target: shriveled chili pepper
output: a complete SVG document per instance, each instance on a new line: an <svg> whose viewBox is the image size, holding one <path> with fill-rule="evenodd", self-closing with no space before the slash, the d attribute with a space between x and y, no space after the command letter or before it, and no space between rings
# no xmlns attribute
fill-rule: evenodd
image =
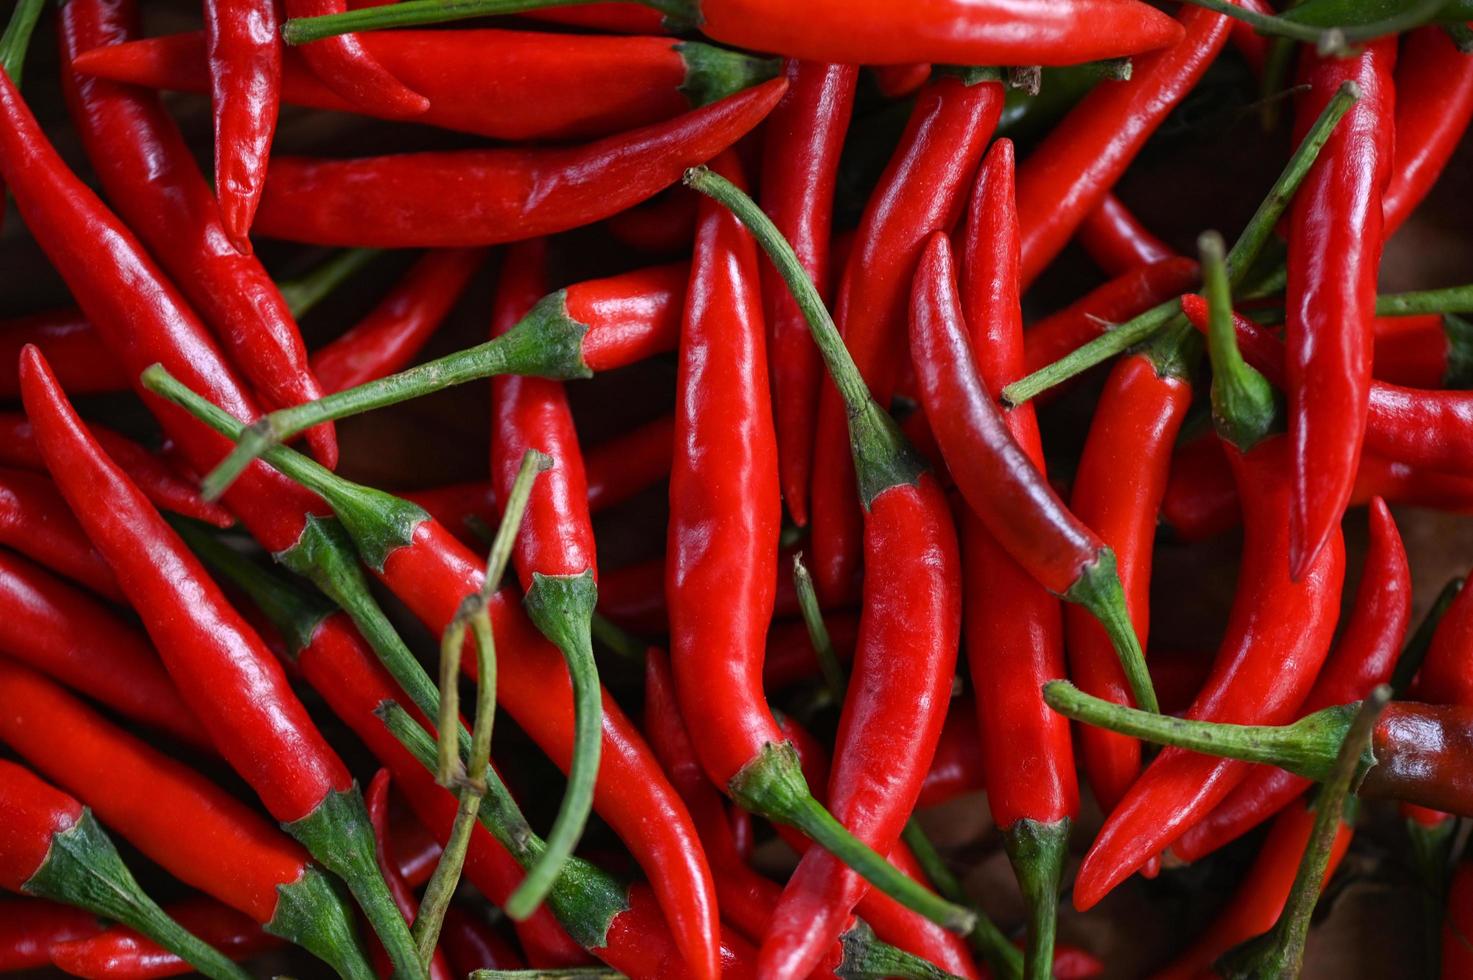
<svg viewBox="0 0 1473 980"><path fill-rule="evenodd" d="M48 951L52 945L86 937L102 930L105 925L95 915L85 910L36 898L0 900L0 972L15 972L43 967L50 963Z"/></svg>
<svg viewBox="0 0 1473 980"><path fill-rule="evenodd" d="M157 98L139 89L81 77L70 68L63 72L63 92L88 154L110 197L128 223L149 246L266 401L278 407L318 398L322 391L311 374L300 332L274 283L258 260L237 251L223 227L220 207L200 173L178 128ZM79 52L125 40L138 33L136 3L84 0L61 10L61 38L65 63ZM332 427L321 427L310 435L312 450L329 468L336 464L337 448Z"/></svg>
<svg viewBox="0 0 1473 980"><path fill-rule="evenodd" d="M280 40L277 5L263 0L208 0L203 4L204 20L203 48L200 59L205 65L211 99L214 132L215 186L223 224L233 244L244 254L251 251L248 233L264 184L269 154L279 112L283 45Z"/></svg>
<svg viewBox="0 0 1473 980"><path fill-rule="evenodd" d="M919 93L902 138L867 206L839 288L835 316L849 350L873 396L883 407L889 403L904 356L906 304L912 274L928 234L952 227L964 206L964 195L998 119L1003 104L1003 85L990 75L964 78L947 72L934 77ZM813 572L819 595L828 603L850 590L861 569L862 521L846 433L845 407L834 385L824 382L819 400L810 497Z"/></svg>
<svg viewBox="0 0 1473 980"><path fill-rule="evenodd" d="M0 886L10 891L57 900L133 926L184 957L201 972L217 980L245 980L247 975L169 916L141 890L108 837L85 806L16 763L0 759Z"/></svg>
<svg viewBox="0 0 1473 980"><path fill-rule="evenodd" d="M1394 162L1382 197L1383 237L1390 238L1423 199L1441 173L1473 117L1473 59L1461 51L1442 28L1428 25L1405 36L1397 61L1395 80Z"/></svg>
<svg viewBox="0 0 1473 980"><path fill-rule="evenodd" d="M461 977L475 970L482 969L516 970L525 968L524 962L512 944L487 922L480 913L461 905L452 905L447 911L440 941L441 947L452 969Z"/></svg>
<svg viewBox="0 0 1473 980"><path fill-rule="evenodd" d="M1108 191L1098 205L1083 218L1075 235L1095 263L1109 276L1119 277L1139 266L1165 261L1173 257L1175 252L1145 227L1114 193Z"/></svg>
<svg viewBox="0 0 1473 980"><path fill-rule="evenodd" d="M28 344L36 344L52 362L59 377L69 390L81 394L127 390L130 381L113 358L108 357L90 322L77 309L69 308L10 319L0 325L0 395L12 398L19 395L18 367L19 351Z"/></svg>
<svg viewBox="0 0 1473 980"><path fill-rule="evenodd" d="M201 719L221 753L260 796L267 809L325 865L344 879L393 958L396 976L417 977L424 971L374 860L372 836L356 785L338 757L322 738L269 651L219 591L190 552L125 475L88 434L34 347L22 353L22 395L48 469L62 477L61 491L116 573L182 695L192 703L216 705Z"/></svg>
<svg viewBox="0 0 1473 980"><path fill-rule="evenodd" d="M1389 681L1410 621L1411 581L1406 554L1392 516L1382 500L1372 501L1370 539L1359 588L1344 633L1299 710L1303 715L1365 696L1377 685ZM1195 861L1253 828L1308 789L1308 783L1281 770L1259 767L1251 773L1209 814L1172 844L1172 851L1186 861Z"/></svg>
<svg viewBox="0 0 1473 980"><path fill-rule="evenodd" d="M390 786L390 774L388 769L378 769L365 793L365 804L375 836L378 865L400 911L407 921L414 922L419 909L419 903L410 887L399 875L388 854L388 798ZM443 954L437 948L426 965L430 980L451 980L450 968ZM377 966L381 974L387 971L390 966L380 949L377 956L385 961Z"/></svg>
<svg viewBox="0 0 1473 980"><path fill-rule="evenodd" d="M322 40L301 48L302 57L318 80L346 101L387 118L414 118L426 112L430 106L430 100L407 86L377 60L356 35L344 34ZM343 12L346 8L345 0L284 0L284 13L289 18L311 17Z"/></svg>
<svg viewBox="0 0 1473 980"><path fill-rule="evenodd" d="M114 926L97 935L59 942L50 947L50 963L67 973L96 980L150 980L189 973L195 969L192 965L131 928ZM242 962L280 947L283 940L267 933L248 916L210 899L199 898L169 905L165 910L185 928L232 961Z"/></svg>
<svg viewBox="0 0 1473 980"><path fill-rule="evenodd" d="M653 37L615 37L475 29L451 31L403 31L362 35L359 42L370 55L430 100L429 107L412 122L511 141L589 139L655 123L713 102L775 75L774 62L704 44ZM134 41L81 53L73 64L83 74L156 89L203 92L209 84L205 38L198 34L180 34ZM287 49L283 62L280 97L286 103L322 109L380 114L375 106L358 106L318 80L297 50Z"/></svg>
<svg viewBox="0 0 1473 980"><path fill-rule="evenodd" d="M0 470L0 542L108 599L123 602L123 596L112 570L95 548L52 481L44 475L16 470Z"/></svg>
<svg viewBox="0 0 1473 980"><path fill-rule="evenodd" d="M422 257L368 315L343 334L316 351L310 357L311 368L324 392L329 394L389 375L403 369L426 343L463 292L472 275L485 258L485 252L475 249L436 250Z"/></svg>
<svg viewBox="0 0 1473 980"><path fill-rule="evenodd" d="M263 236L315 243L393 247L443 247L485 245L548 235L607 217L673 183L686 167L708 159L746 134L764 118L787 89L784 80L775 79L674 118L571 148L507 148L400 154L351 160L328 160L275 156L254 228Z"/></svg>
<svg viewBox="0 0 1473 980"><path fill-rule="evenodd" d="M829 296L829 255L834 192L841 150L852 112L858 69L855 65L805 62L789 59L783 68L790 87L766 123L760 188L762 205L798 256L826 303ZM771 265L762 262L762 285L781 487L784 501L794 523L801 527L808 524L808 492L823 368L804 318Z"/></svg>

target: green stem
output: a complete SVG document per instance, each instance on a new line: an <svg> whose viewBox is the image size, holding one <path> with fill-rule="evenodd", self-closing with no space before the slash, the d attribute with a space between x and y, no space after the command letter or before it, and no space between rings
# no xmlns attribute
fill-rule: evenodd
<svg viewBox="0 0 1473 980"><path fill-rule="evenodd" d="M0 67L10 78L14 86L19 89L22 79L22 70L32 34L45 0L21 0L16 6L4 32L0 37Z"/></svg>
<svg viewBox="0 0 1473 980"><path fill-rule="evenodd" d="M1238 347L1234 325L1231 289L1228 279L1222 237L1215 232L1206 232L1198 240L1204 294L1209 312L1208 350L1212 371L1211 397L1215 427L1220 437L1245 453L1264 438L1272 428L1275 416L1275 399L1267 379L1244 360Z"/></svg>
<svg viewBox="0 0 1473 980"><path fill-rule="evenodd" d="M801 552L793 557L793 576L800 608L810 640L828 691L836 705L844 702L847 683L846 674L836 654L822 614L812 578L803 561Z"/></svg>
<svg viewBox="0 0 1473 980"><path fill-rule="evenodd" d="M298 881L278 886L276 906L271 920L263 926L263 931L306 949L325 962L341 977L351 980L376 980L377 975L361 947L353 914L339 884L319 867L308 864Z"/></svg>
<svg viewBox="0 0 1473 980"><path fill-rule="evenodd" d="M1083 571L1062 598L1080 605L1092 614L1110 639L1127 679L1137 706L1151 713L1159 713L1159 705L1135 628L1129 614L1113 550L1103 546L1092 564Z"/></svg>
<svg viewBox="0 0 1473 980"><path fill-rule="evenodd" d="M621 628L596 611L591 617L591 634L600 643L628 662L634 664L643 665L648 644Z"/></svg>
<svg viewBox="0 0 1473 980"><path fill-rule="evenodd" d="M692 107L702 107L719 101L747 88L775 77L781 69L781 60L776 58L762 58L695 41L681 41L673 45L685 66L685 79L678 88Z"/></svg>
<svg viewBox="0 0 1473 980"><path fill-rule="evenodd" d="M1399 316L1440 313L1473 313L1473 283L1447 288L1377 296L1376 314L1382 316Z"/></svg>
<svg viewBox="0 0 1473 980"><path fill-rule="evenodd" d="M278 289L294 318L299 319L337 289L340 285L382 254L382 250L369 248L352 248L342 250L301 277L278 283Z"/></svg>
<svg viewBox="0 0 1473 980"><path fill-rule="evenodd" d="M436 782L443 787L452 789L465 779L466 772L465 761L460 750L459 734L460 728L459 683L465 639L470 619L465 615L466 605L464 601L459 610L442 634L441 640L438 678L439 688L439 710L436 717L437 749Z"/></svg>
<svg viewBox="0 0 1473 980"><path fill-rule="evenodd" d="M959 904L975 907L959 881L946 865L936 848L916 821L908 821L902 833L902 839L910 848L927 878L942 896ZM979 908L977 923L967 936L971 945L985 960L993 972L1004 980L1019 980L1023 976L1024 956Z"/></svg>
<svg viewBox="0 0 1473 980"><path fill-rule="evenodd" d="M1402 651L1389 682L1396 697L1402 696L1409 687L1430 648L1434 634L1443 616L1464 585L1464 580L1456 575L1446 583Z"/></svg>
<svg viewBox="0 0 1473 980"><path fill-rule="evenodd" d="M607 967L574 967L561 969L481 969L473 971L469 974L469 980L625 980L624 975L617 970Z"/></svg>
<svg viewBox="0 0 1473 980"><path fill-rule="evenodd" d="M1234 4L1228 0L1186 0L1191 4L1241 21L1253 27L1257 33L1312 44L1323 49L1327 39L1328 29L1287 21L1280 17L1260 13Z"/></svg>
<svg viewBox="0 0 1473 980"><path fill-rule="evenodd" d="M1019 884L1029 916L1024 972L1025 980L1051 980L1057 925L1057 906L1067 852L1070 821L1067 817L1056 822L1046 823L1030 820L1019 820L1005 832L1005 846Z"/></svg>
<svg viewBox="0 0 1473 980"><path fill-rule="evenodd" d="M1449 816L1434 824L1428 825L1410 817L1404 821L1411 852L1411 863L1419 883L1422 902L1421 918L1424 953L1428 976L1440 976L1441 939L1443 911L1446 905L1446 893L1453 860L1453 850L1459 830L1459 820Z"/></svg>
<svg viewBox="0 0 1473 980"><path fill-rule="evenodd" d="M441 23L492 15L514 14L539 9L587 4L594 0L404 0L398 3L306 18L291 18L283 26L283 37L287 44L299 45L346 33ZM697 21L694 5L687 0L635 0L665 14L668 20L693 26Z"/></svg>

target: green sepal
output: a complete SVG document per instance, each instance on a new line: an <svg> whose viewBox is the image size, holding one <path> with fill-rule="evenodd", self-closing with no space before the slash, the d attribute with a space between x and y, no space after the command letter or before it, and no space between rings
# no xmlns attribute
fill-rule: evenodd
<svg viewBox="0 0 1473 980"><path fill-rule="evenodd" d="M894 419L871 399L864 402L859 414L849 413L850 443L861 502L866 510L870 509L875 499L886 490L904 485L917 486L928 467L904 437Z"/></svg>
<svg viewBox="0 0 1473 980"><path fill-rule="evenodd" d="M502 372L558 380L586 379L594 375L583 359L582 344L590 326L572 317L567 308L565 290L560 290L540 299L515 326L489 343L500 343L506 350L504 356L507 368Z"/></svg>
<svg viewBox="0 0 1473 980"><path fill-rule="evenodd" d="M376 980L376 975L363 951L349 904L339 884L314 865L308 865L299 879L289 884L278 885L278 899L274 917L262 928L268 933L308 950L348 980Z"/></svg>
<svg viewBox="0 0 1473 980"><path fill-rule="evenodd" d="M882 980L889 977L898 980L947 980L956 976L918 956L878 940L872 928L862 920L856 919L853 926L839 938L843 957L832 973L842 980Z"/></svg>
<svg viewBox="0 0 1473 980"><path fill-rule="evenodd" d="M678 88L693 108L699 108L722 100L733 94L777 76L782 66L781 58L761 58L700 42L678 41L671 48L681 57L686 69L685 78Z"/></svg>
<svg viewBox="0 0 1473 980"><path fill-rule="evenodd" d="M1027 980L1048 980L1052 977L1059 893L1063 875L1071 822L1067 817L1056 822L1048 823L1026 819L1017 820L1004 834L1005 847L1025 902L1029 918L1024 973Z"/></svg>

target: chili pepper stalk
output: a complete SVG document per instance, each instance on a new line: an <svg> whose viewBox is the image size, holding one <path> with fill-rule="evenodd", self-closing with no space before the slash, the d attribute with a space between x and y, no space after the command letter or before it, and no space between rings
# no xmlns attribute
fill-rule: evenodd
<svg viewBox="0 0 1473 980"><path fill-rule="evenodd" d="M1198 239L1204 292L1209 311L1208 351L1212 369L1211 399L1214 425L1223 439L1245 452L1267 435L1274 422L1276 406L1272 390L1266 378L1247 364L1238 348L1234 327L1231 292L1221 236L1214 232L1206 232Z"/></svg>
<svg viewBox="0 0 1473 980"><path fill-rule="evenodd" d="M350 248L342 250L297 278L278 282L278 289L294 318L300 319L336 290L342 284L382 254L382 250L370 248Z"/></svg>

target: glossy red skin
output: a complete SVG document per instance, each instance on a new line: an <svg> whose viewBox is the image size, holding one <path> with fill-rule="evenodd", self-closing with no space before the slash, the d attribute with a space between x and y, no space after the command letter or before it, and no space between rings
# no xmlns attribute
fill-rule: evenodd
<svg viewBox="0 0 1473 980"><path fill-rule="evenodd" d="M764 689L776 691L800 681L820 676L821 670L806 624L801 620L774 621L768 631L763 670ZM858 617L850 612L824 615L824 623L836 655L842 664L847 664L852 658L857 635Z"/></svg>
<svg viewBox="0 0 1473 980"><path fill-rule="evenodd" d="M1084 217L1076 232L1077 239L1093 261L1109 276L1118 277L1139 266L1165 261L1176 254L1168 245L1156 236L1111 192L1107 192L1098 205Z"/></svg>
<svg viewBox="0 0 1473 980"><path fill-rule="evenodd" d="M952 75L934 77L919 93L905 132L866 208L854 246L849 254L838 293L836 320L848 349L877 403L888 406L903 362L907 308L913 274L928 235L954 226L961 213L969 184L991 136L1004 101L999 82L979 82L968 87ZM829 602L851 589L860 572L862 522L849 445L845 407L833 384L821 384L810 493L812 526L811 569L819 595Z"/></svg>
<svg viewBox="0 0 1473 980"><path fill-rule="evenodd" d="M1411 577L1405 550L1388 507L1378 498L1371 503L1370 538L1360 584L1342 637L1297 713L1302 717L1327 707L1363 699L1376 685L1389 680L1401 651L1411 616ZM1210 814L1171 845L1173 853L1187 861L1196 861L1263 822L1309 788L1311 782L1270 765L1253 766L1248 776Z"/></svg>
<svg viewBox="0 0 1473 980"><path fill-rule="evenodd" d="M232 241L244 252L250 252L248 233L265 179L268 158L279 112L283 46L280 38L276 4L250 0L208 0L203 4L206 59L214 125L215 186L224 225Z"/></svg>
<svg viewBox="0 0 1473 980"><path fill-rule="evenodd" d="M17 368L19 351L28 344L34 344L42 349L68 391L80 394L120 391L128 389L129 380L121 366L109 355L91 324L79 310L68 308L7 320L0 327L0 394L11 399L19 395L19 382Z"/></svg>
<svg viewBox="0 0 1473 980"><path fill-rule="evenodd" d="M1287 436L1270 436L1244 455L1228 448L1245 511L1245 531L1237 589L1222 643L1207 683L1187 713L1187 718L1248 724L1284 724L1294 720L1319 671L1334 633L1344 573L1343 537L1336 532L1300 581L1292 581L1288 569L1290 449ZM1091 907L1126 876L1159 853L1208 812L1248 775L1251 764L1167 748L1141 774L1109 817L1082 863L1075 885L1075 906L1081 910Z"/></svg>
<svg viewBox="0 0 1473 980"><path fill-rule="evenodd" d="M26 898L0 901L0 972L16 972L50 965L49 949L53 944L66 942L95 934L104 927L92 912L57 904L42 899Z"/></svg>
<svg viewBox="0 0 1473 980"><path fill-rule="evenodd" d="M0 887L18 892L45 862L54 836L71 828L80 820L83 810L82 804L39 778L21 765L0 758Z"/></svg>
<svg viewBox="0 0 1473 980"><path fill-rule="evenodd" d="M89 429L108 454L119 463L150 499L160 508L208 522L218 527L229 527L235 520L223 507L203 501L194 485L177 476L167 464L127 437L100 426L89 425ZM45 466L35 442L29 421L20 413L0 412L0 464L45 472Z"/></svg>
<svg viewBox="0 0 1473 980"><path fill-rule="evenodd" d="M708 160L756 127L787 89L784 80L775 79L675 118L574 147L480 149L413 153L339 161L279 156L273 159L255 228L260 235L321 244L396 247L440 247L486 245L547 235L600 220L650 196L679 179L686 168Z"/></svg>
<svg viewBox="0 0 1473 980"><path fill-rule="evenodd" d="M561 140L598 137L668 119L692 108L681 87L686 82L687 64L671 39L472 29L364 32L357 36L367 53L430 100L429 109L412 118L412 122L509 141ZM126 48L93 52L79 57L76 68L89 74L156 89L205 92L208 85L204 40L200 34L180 34L134 41ZM288 48L283 59L280 97L283 103L336 111L377 115L373 107L357 107L313 76L299 49Z"/></svg>
<svg viewBox="0 0 1473 980"><path fill-rule="evenodd" d="M636 883L627 892L628 907L611 921L604 945L592 951L604 962L630 977L654 977L687 980L697 977L672 940L661 916L661 908L649 886ZM722 927L718 955L719 975L725 980L742 980L755 977L755 953L750 944L732 930Z"/></svg>
<svg viewBox="0 0 1473 980"><path fill-rule="evenodd" d="M1441 956L1441 977L1445 980L1457 980L1461 977L1473 975L1473 866L1465 862L1459 865L1453 873L1448 887L1445 916L1442 927Z"/></svg>
<svg viewBox="0 0 1473 980"><path fill-rule="evenodd" d="M937 748L919 794L917 806L922 808L941 804L968 793L982 791L985 787L984 775L978 750L979 736L974 706L966 701L958 701L948 711Z"/></svg>
<svg viewBox="0 0 1473 980"><path fill-rule="evenodd" d="M55 484L46 475L16 470L0 470L0 542L54 571L110 600L122 602L124 597L111 568L95 547L69 508Z"/></svg>
<svg viewBox="0 0 1473 980"><path fill-rule="evenodd" d="M865 577L858 638L848 693L840 719L826 803L833 816L869 847L883 854L891 853L914 806L939 739L950 698L961 624L961 572L956 535L944 493L931 475L922 473L918 483L884 488L870 503L864 529L866 563L877 573ZM863 878L823 848L809 848L786 886L758 958L763 975L804 976L848 925L851 913L869 887Z"/></svg>
<svg viewBox="0 0 1473 980"><path fill-rule="evenodd" d="M1072 488L1070 503L1073 512L1114 551L1131 621L1143 647L1148 641L1150 584L1155 535L1178 434L1193 397L1190 378L1159 374L1154 360L1146 352L1129 355L1114 365L1098 402ZM1089 612L1071 603L1064 612L1068 632L1069 678L1085 692L1121 704L1133 704L1129 685L1108 636ZM1085 724L1077 728L1084 769L1102 810L1109 813L1141 770L1140 741Z"/></svg>
<svg viewBox="0 0 1473 980"><path fill-rule="evenodd" d="M943 234L931 238L917 271L911 333L911 350L918 377L921 401L954 480L975 515L1003 548L1048 590L1060 595L1068 591L1082 572L1096 560L1103 543L1068 510L1024 447L1020 445L977 371L976 356L956 291L949 244Z"/></svg>
<svg viewBox="0 0 1473 980"><path fill-rule="evenodd" d="M276 912L278 886L297 882L307 866L306 852L256 812L184 765L168 757L118 727L49 680L10 661L0 660L0 694L8 708L0 718L0 740L44 775L80 797L101 822L182 881L265 924Z"/></svg>
<svg viewBox="0 0 1473 980"><path fill-rule="evenodd" d="M1078 788L1069 722L1042 702L1041 689L1044 682L1065 676L1064 623L1059 600L1035 580L988 530L991 523L968 508L961 516L965 591L965 646L973 680L983 767L993 821L1006 833L1021 819L1053 825L1078 813ZM1018 270L1020 236L1013 193L1014 154L1011 140L997 140L980 167L963 235L959 306L941 314L967 326L973 370L984 389L996 392L1022 368L1024 356ZM1005 429L1039 476L1043 477L1043 450L1033 406L1024 404L1004 416ZM917 291L931 293L923 302L956 303L956 290L948 281L935 287L921 281L923 275L951 276L950 256L938 257L929 245L918 274ZM935 403L927 403L928 420Z"/></svg>
<svg viewBox="0 0 1473 980"><path fill-rule="evenodd" d="M834 192L841 150L851 115L859 66L787 60L783 67L789 90L766 122L760 185L762 207L792 248L827 306L830 295L829 259ZM772 264L764 259L761 263L763 302L768 334L769 362L778 446L780 477L786 510L799 527L808 525L807 503L819 393L824 380L821 360L805 319Z"/></svg>
<svg viewBox="0 0 1473 980"><path fill-rule="evenodd" d="M130 928L115 925L96 935L51 945L49 956L51 964L72 975L103 980L150 980L196 972L195 967ZM234 961L241 962L284 945L284 940L263 931L260 925L241 913L209 899L197 898L168 906L166 910L180 925Z"/></svg>
<svg viewBox="0 0 1473 980"><path fill-rule="evenodd" d="M574 284L563 290L565 307L570 318L589 327L582 341L583 362L595 372L621 367L675 348L679 332L689 273L689 263L679 262L639 269L628 273Z"/></svg>
<svg viewBox="0 0 1473 980"><path fill-rule="evenodd" d="M162 363L175 377L237 418L252 419L260 412L190 308L133 235L63 163L8 79L0 79L0 173L36 243L53 261L83 311L143 399L198 472L208 472L233 445L179 409L142 390L136 377L152 363ZM292 546L300 535L307 511L323 509L315 496L260 462L247 468L225 497L225 504L244 519L254 535L272 552Z"/></svg>
<svg viewBox="0 0 1473 980"><path fill-rule="evenodd" d="M408 366L437 329L485 258L485 252L477 249L450 249L433 251L420 258L386 296L366 316L346 332L311 355L309 364L325 393L332 393L390 375Z"/></svg>
<svg viewBox="0 0 1473 980"><path fill-rule="evenodd" d="M1372 322L1381 249L1382 195L1391 171L1394 97L1391 74L1397 54L1394 37L1369 45L1356 58L1308 58L1301 61L1300 81L1310 87L1296 104L1296 134L1300 139L1344 81L1355 81L1362 93L1333 130L1290 205L1288 275L1286 291L1286 386L1294 479L1290 565L1298 575L1336 530L1349 501L1366 426L1373 349Z"/></svg>
<svg viewBox="0 0 1473 980"><path fill-rule="evenodd" d="M0 652L47 674L122 714L204 751L214 752L208 735L178 693L145 638L135 628L99 602L11 552L0 552Z"/></svg>
<svg viewBox="0 0 1473 980"><path fill-rule="evenodd" d="M1373 375L1374 379L1415 388L1443 388L1448 365L1449 344L1440 313L1400 317L1376 317L1373 322L1374 340Z"/></svg>
<svg viewBox="0 0 1473 980"><path fill-rule="evenodd" d="M412 889L399 873L397 867L389 857L388 795L390 786L389 769L379 769L364 795L366 807L374 832L377 863L397 907L407 922L412 924L419 911L419 902ZM437 945L427 966L429 980L452 980L452 973L444 955ZM380 942L376 938L370 941L374 967L383 977L392 974L392 966Z"/></svg>
<svg viewBox="0 0 1473 980"><path fill-rule="evenodd" d="M490 470L498 499L508 499L526 451L536 450L552 457L553 468L539 474L531 485L525 516L513 546L512 560L524 592L533 588L533 574L576 577L592 571L596 578L597 561L583 457L562 383L557 381L516 375L498 375L492 379L492 428ZM503 259L497 295L492 314L492 336L499 336L515 325L546 291L546 240L535 240L511 246Z"/></svg>
<svg viewBox="0 0 1473 980"><path fill-rule="evenodd" d="M1059 65L1136 54L1169 44L1180 38L1180 30L1164 16L1145 4L1104 0L1062 3L1051 0L1020 5L1002 0L933 0L902 6L879 0L814 0L797 7L780 0L698 0L701 33L724 43L816 61L879 65L926 61L959 65ZM1091 24L1090 31L1078 30L1082 21Z"/></svg>
<svg viewBox="0 0 1473 980"><path fill-rule="evenodd" d="M1396 102L1395 111L1394 164L1382 198L1383 236L1389 238L1423 200L1459 144L1473 117L1473 59L1458 51L1447 31L1433 24L1405 34L1395 74Z"/></svg>
<svg viewBox="0 0 1473 980"><path fill-rule="evenodd" d="M326 86L349 103L386 118L416 118L429 109L430 101L400 81L367 50L359 33L334 36L301 46L298 50L313 74ZM311 17L341 12L347 9L344 0L283 0L284 12L288 19Z"/></svg>
<svg viewBox="0 0 1473 980"><path fill-rule="evenodd" d="M1387 707L1374 731L1371 746L1377 760L1356 792L1367 798L1396 799L1459 816L1473 815L1473 778L1466 761L1473 756L1473 705L1429 705L1398 701Z"/></svg>
<svg viewBox="0 0 1473 980"><path fill-rule="evenodd" d="M225 228L221 209L179 130L156 96L140 89L87 78L69 69L63 72L63 91L84 147L111 201L179 286L262 398L276 408L320 398L323 392L309 369L306 349L294 319L270 275L256 259L237 250ZM60 17L63 64L79 52L127 40L140 34L136 0L84 0L67 6ZM337 462L337 445L331 424L315 427L309 435L314 454L329 468Z"/></svg>
<svg viewBox="0 0 1473 980"><path fill-rule="evenodd" d="M615 830L647 873L682 949L701 949L716 942L716 904L710 874L689 817L639 733L614 700L604 694L604 739L593 809ZM571 687L561 654L538 633L520 608L520 596L506 589L493 594L489 606L498 659L498 708L506 711L565 773L571 761L574 717ZM481 588L484 580L483 559L466 548L432 519L415 526L412 543L389 554L380 577L436 635L449 624L464 597ZM466 663L468 672L474 669L473 656Z"/></svg>
<svg viewBox="0 0 1473 980"><path fill-rule="evenodd" d="M1227 951L1240 943L1270 930L1278 919L1286 903L1303 854L1311 836L1315 815L1302 801L1295 801L1282 811L1266 837L1252 865L1223 911L1202 936L1187 950L1153 976L1153 980L1198 980L1205 975L1215 976L1210 967ZM1349 846L1355 828L1341 820L1337 822L1329 860L1321 887L1330 880Z"/></svg>
<svg viewBox="0 0 1473 980"><path fill-rule="evenodd" d="M619 242L644 251L664 253L672 253L688 249L694 237L698 200L696 193L683 187L673 187L648 201L625 210L607 219L604 226L612 237Z"/></svg>
<svg viewBox="0 0 1473 980"><path fill-rule="evenodd" d="M1018 172L1017 195L1022 237L1021 274L1025 289L1056 256L1089 213L1093 212L1168 114L1192 90L1225 44L1233 19L1188 5L1177 18L1186 35L1170 47L1134 60L1131 80L1102 82L1083 98L1030 154Z"/></svg>
<svg viewBox="0 0 1473 980"><path fill-rule="evenodd" d="M451 905L446 911L439 942L442 951L456 975L463 977L478 969L517 970L526 968L526 964L512 944L478 914L458 905Z"/></svg>
<svg viewBox="0 0 1473 980"><path fill-rule="evenodd" d="M254 630L242 619L191 552L131 481L102 451L71 408L38 352L28 348L22 355L22 395L41 451L78 519L114 571L131 605L139 614L180 693L188 703L210 706L200 718L222 755L252 787L278 822L293 822L314 812L328 794L352 790L353 778L317 730L276 661Z"/></svg>
<svg viewBox="0 0 1473 980"><path fill-rule="evenodd" d="M1433 639L1417 675L1416 692L1418 699L1438 704L1473 706L1473 665L1469 665L1470 650L1473 646L1473 597L1466 597L1461 590L1447 608L1434 633Z"/></svg>

